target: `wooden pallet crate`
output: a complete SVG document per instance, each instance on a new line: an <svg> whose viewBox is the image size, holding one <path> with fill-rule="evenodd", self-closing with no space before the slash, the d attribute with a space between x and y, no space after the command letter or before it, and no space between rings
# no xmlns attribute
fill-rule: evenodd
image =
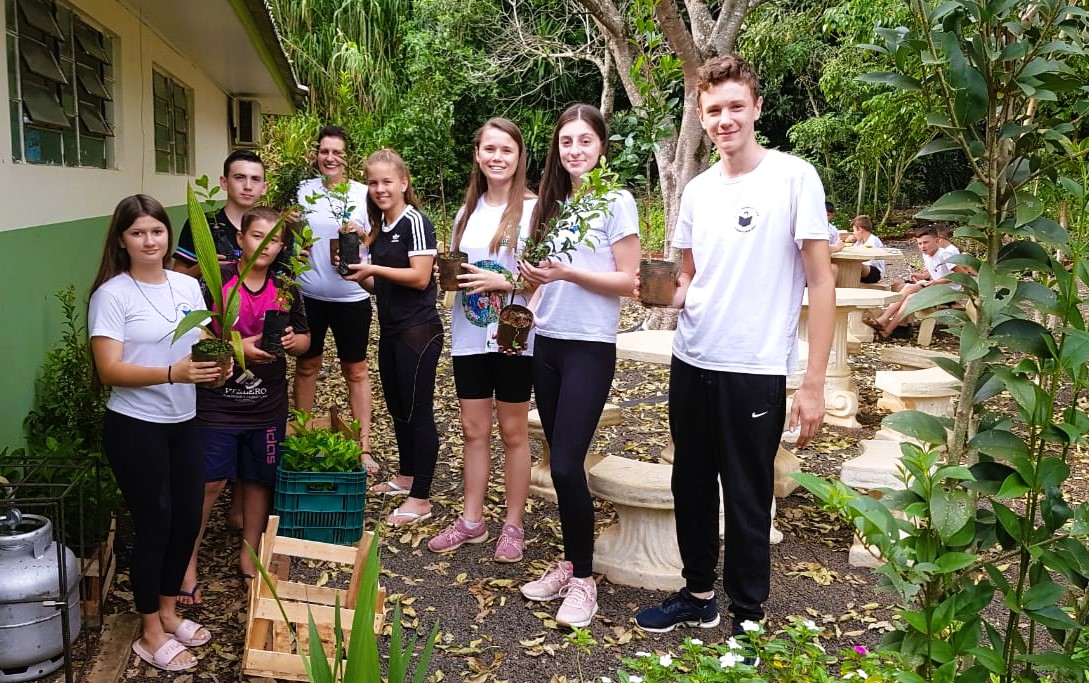
<svg viewBox="0 0 1089 683"><path fill-rule="evenodd" d="M117 519L114 515L110 521L110 528L106 539L87 557L78 558L81 578L81 598L84 616L88 624L95 625L101 623L103 605L110 591L116 572L115 544Z"/></svg>
<svg viewBox="0 0 1089 683"><path fill-rule="evenodd" d="M332 656L336 604L339 597L341 622L347 647L365 562L375 534L364 531L357 547L352 547L278 536L279 517L271 515L258 552L263 567L286 566L286 558L294 557L351 566L351 578L347 590L286 580L271 571L270 576L283 607L282 613L270 588L260 577L252 582L248 600L246 637L242 660L242 674L246 676L306 681L307 677L301 656L296 650L288 630L292 625L300 639L299 645L305 652L310 645L306 641L308 618L312 614L327 656ZM381 633L385 623L385 589L379 585L375 604L374 633ZM288 623L284 623L283 612L287 613Z"/></svg>

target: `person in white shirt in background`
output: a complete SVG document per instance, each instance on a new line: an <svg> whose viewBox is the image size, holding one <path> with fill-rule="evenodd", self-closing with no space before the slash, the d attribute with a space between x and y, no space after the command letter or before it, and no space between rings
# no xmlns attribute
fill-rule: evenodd
<svg viewBox="0 0 1089 683"><path fill-rule="evenodd" d="M872 221L868 215L858 215L852 219L851 226L854 239L854 247L883 248L883 244L879 237L872 233ZM881 260L873 260L862 263L860 283L865 284L874 284L880 281L885 272L886 264Z"/></svg>

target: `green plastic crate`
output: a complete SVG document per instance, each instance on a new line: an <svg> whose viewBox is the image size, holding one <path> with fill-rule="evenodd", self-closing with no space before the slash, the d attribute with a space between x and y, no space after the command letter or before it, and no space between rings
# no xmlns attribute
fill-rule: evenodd
<svg viewBox="0 0 1089 683"><path fill-rule="evenodd" d="M367 485L366 472L302 472L286 471L281 468L277 472L274 508L280 519L279 533L284 536L338 544L356 544L362 534Z"/></svg>

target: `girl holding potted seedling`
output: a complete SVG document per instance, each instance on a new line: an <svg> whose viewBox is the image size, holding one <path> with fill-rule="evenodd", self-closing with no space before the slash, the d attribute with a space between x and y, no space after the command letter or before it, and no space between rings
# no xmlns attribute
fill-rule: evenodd
<svg viewBox="0 0 1089 683"><path fill-rule="evenodd" d="M522 523L530 478L530 456L528 436L528 410L532 387L531 340L520 355L501 353L494 340L499 311L506 302L518 297L525 303L523 281L514 277L517 272L516 248L529 234L529 220L537 199L526 189L526 157L522 134L514 123L504 118L491 118L475 133L473 165L464 204L454 221L452 250L466 252L470 264L458 278L462 290L451 310L451 352L464 440L464 508L455 522L429 541L428 548L437 553L451 552L467 543L484 543L490 536L482 514L491 462L490 449L494 407L504 448L504 472L507 512L493 556L497 562L516 562L522 560L524 535Z"/></svg>
<svg viewBox="0 0 1089 683"><path fill-rule="evenodd" d="M175 610L182 579L200 524L203 489L203 461L196 419L196 383L216 381L221 372L216 362L193 362L188 350L201 334L194 328L173 344L173 331L189 312L206 308L199 286L194 278L168 269L172 236L170 221L160 202L144 194L127 197L117 205L108 230L100 266L91 289L88 328L97 375L103 385L112 387L103 428L104 450L130 512L135 533L130 570L133 598L142 622L142 636L132 644L133 651L152 666L171 671L192 668L198 660L185 647L204 645L212 638L208 630L178 615Z"/></svg>
<svg viewBox="0 0 1089 683"><path fill-rule="evenodd" d="M380 466L371 458L370 439L372 404L367 358L367 351L372 314L372 306L368 292L346 280L335 270L329 245L337 245L341 233L362 234L365 223L366 186L348 178L346 163L348 140L346 132L338 126L324 126L318 134L316 166L320 176L304 182L298 189L298 203L303 206L316 243L310 250L311 268L298 278L312 335L310 349L297 359L294 383L294 406L307 413L313 409L327 330L332 330L342 373L347 384L349 405L353 416L360 424L360 442L364 457L364 464L370 474L376 474ZM361 247L356 257L367 262L366 247Z"/></svg>
<svg viewBox="0 0 1089 683"><path fill-rule="evenodd" d="M589 230L567 257L518 265L524 278L541 289L536 316L536 336L533 357L533 380L537 406L551 454L551 473L558 499L565 559L552 566L540 579L521 586L524 597L543 602L565 596L555 619L561 626L586 627L597 610L596 587L592 574L594 531L593 507L584 471L584 461L611 385L616 363L615 339L619 320L620 298L633 292L640 256L636 202L630 193L624 190L609 193L607 210L589 220ZM593 105L575 104L563 112L558 120L545 162L537 205L530 220L534 239L542 232L604 156L609 135L602 114Z"/></svg>
<svg viewBox="0 0 1089 683"><path fill-rule="evenodd" d="M384 148L370 155L366 164L368 185L367 216L372 228L366 239L372 262L351 265L347 277L374 291L379 307L379 370L387 407L393 422L399 454L399 473L388 481L372 486L370 492L380 495L407 495L405 501L386 520L392 526L410 525L431 518L430 492L439 446L433 411L435 376L443 338L442 324L435 307L437 289L432 276L437 244L433 225L419 208L404 161L397 152Z"/></svg>

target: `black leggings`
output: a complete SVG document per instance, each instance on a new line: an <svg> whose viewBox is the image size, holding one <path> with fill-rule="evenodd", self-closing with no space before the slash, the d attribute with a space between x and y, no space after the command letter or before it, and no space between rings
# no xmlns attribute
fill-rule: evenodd
<svg viewBox="0 0 1089 683"><path fill-rule="evenodd" d="M135 535L131 556L130 576L136 609L141 614L151 614L159 611L159 596L177 596L194 546L201 522L204 488L204 464L196 419L178 423L151 423L107 410L104 420L103 436L104 450L132 518Z"/></svg>
<svg viewBox="0 0 1089 683"><path fill-rule="evenodd" d="M395 334L382 334L379 339L378 352L379 372L387 409L392 418L399 454L399 474L414 477L409 497L429 500L438 452L439 443L433 407L436 370L443 343L443 329L440 323L428 323L414 326Z"/></svg>
<svg viewBox="0 0 1089 683"><path fill-rule="evenodd" d="M610 390L616 363L616 346L611 343L555 339L538 335L534 343L533 378L537 409L550 451L552 480L556 491L563 537L565 558L573 564L574 576L584 578L592 576L594 532L594 512L584 470L585 459Z"/></svg>

